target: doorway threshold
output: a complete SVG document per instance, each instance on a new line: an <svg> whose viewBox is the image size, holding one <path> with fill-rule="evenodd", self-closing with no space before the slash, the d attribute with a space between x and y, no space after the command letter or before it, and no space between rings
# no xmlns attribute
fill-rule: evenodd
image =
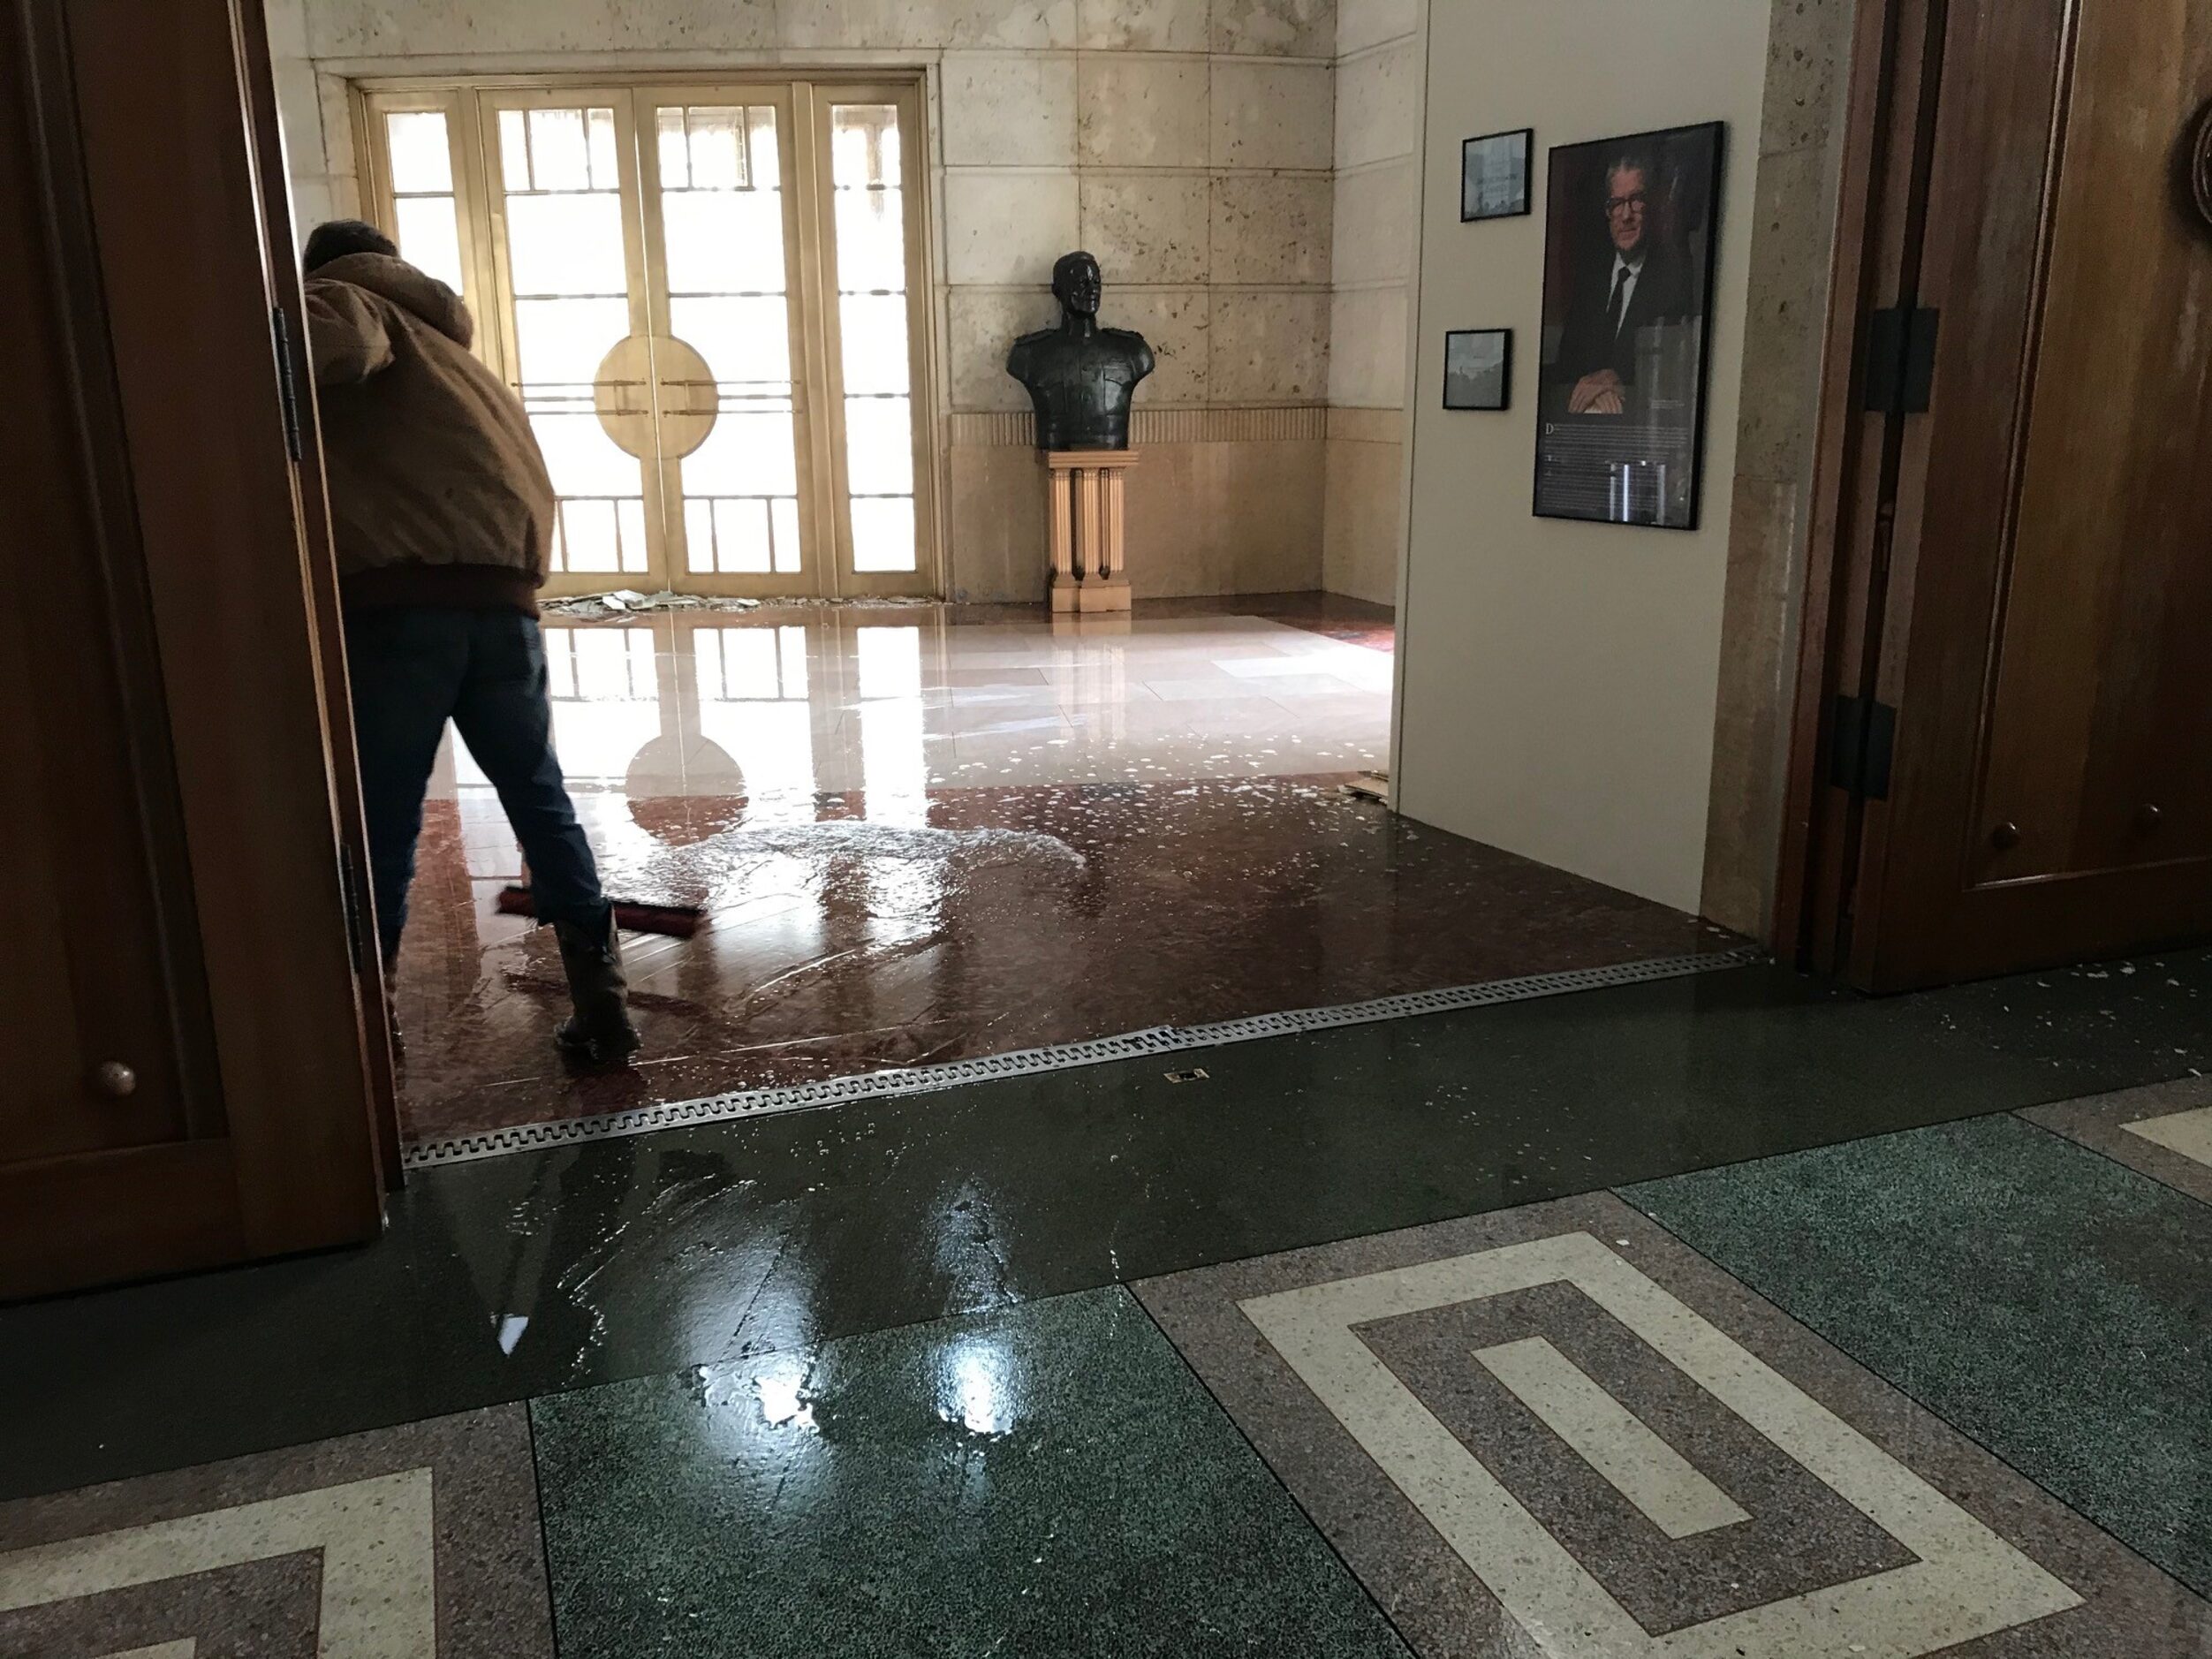
<svg viewBox="0 0 2212 1659"><path fill-rule="evenodd" d="M554 1122L539 1123L423 1142L410 1148L405 1161L409 1170L475 1162L512 1154L882 1099L922 1095L973 1084L1294 1034L1689 976L1752 966L1764 958L1761 947L1747 944L1732 949L1533 975L1190 1026L1161 1026L1127 1034L922 1066L893 1067L801 1084L756 1088Z"/></svg>

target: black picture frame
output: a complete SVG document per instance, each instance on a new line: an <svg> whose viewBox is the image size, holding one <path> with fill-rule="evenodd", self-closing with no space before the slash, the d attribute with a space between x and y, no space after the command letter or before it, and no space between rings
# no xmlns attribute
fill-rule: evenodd
<svg viewBox="0 0 2212 1659"><path fill-rule="evenodd" d="M1463 140L1460 220L1463 223L1526 216L1534 211L1530 176L1534 146L1534 128L1520 128ZM1493 205L1485 205L1479 198L1489 192L1493 177L1489 163L1495 158L1504 165L1504 195Z"/></svg>
<svg viewBox="0 0 2212 1659"><path fill-rule="evenodd" d="M1535 516L1688 531L1697 529L1701 514L1714 292L1718 254L1726 124L1711 122L1555 147L1549 152L1543 312L1532 511Z"/></svg>
<svg viewBox="0 0 2212 1659"><path fill-rule="evenodd" d="M1512 357L1512 330L1507 329L1451 330L1446 333L1442 407L1450 411L1500 412L1511 409ZM1455 352L1466 342L1496 342L1496 361L1455 362ZM1455 400L1455 385L1461 394ZM1486 383L1494 381L1494 390Z"/></svg>

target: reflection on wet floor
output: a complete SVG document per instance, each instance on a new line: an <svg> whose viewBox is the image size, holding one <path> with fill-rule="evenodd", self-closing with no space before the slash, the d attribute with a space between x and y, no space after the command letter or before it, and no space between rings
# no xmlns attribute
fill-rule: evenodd
<svg viewBox="0 0 2212 1659"><path fill-rule="evenodd" d="M636 624L548 627L559 748L610 893L706 907L711 920L693 941L634 936L626 946L646 1055L626 1073L572 1076L545 1042L563 994L550 940L491 906L519 860L494 797L461 752L443 761L428 809L400 982L409 1129L422 1139L893 1065L950 1060L1125 1032L1686 951L1712 939L1691 919L1530 862L1405 823L1338 792L1341 777L1382 762L1388 737L1390 653L1269 617L1140 614L1125 633L1057 635L1042 615L923 609L679 614ZM1377 625L1338 612L1341 633Z"/></svg>
<svg viewBox="0 0 2212 1659"><path fill-rule="evenodd" d="M558 747L574 792L745 801L744 821L754 825L813 822L818 797L866 791L869 822L920 824L929 788L1276 776L1356 770L1382 764L1389 738L1390 654L1257 617L1147 617L1122 633L1057 634L1041 621L956 624L935 608L782 612L669 614L637 623L545 627ZM496 812L481 775L450 741L435 791Z"/></svg>

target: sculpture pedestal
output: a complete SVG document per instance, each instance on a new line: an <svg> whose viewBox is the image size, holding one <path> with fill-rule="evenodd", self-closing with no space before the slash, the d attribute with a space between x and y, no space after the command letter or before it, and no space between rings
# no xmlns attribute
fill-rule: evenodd
<svg viewBox="0 0 2212 1659"><path fill-rule="evenodd" d="M1125 564L1124 474L1138 459L1137 451L1048 451L1049 486L1049 541L1052 566L1049 586L1049 608L1055 613L1127 612L1133 604Z"/></svg>

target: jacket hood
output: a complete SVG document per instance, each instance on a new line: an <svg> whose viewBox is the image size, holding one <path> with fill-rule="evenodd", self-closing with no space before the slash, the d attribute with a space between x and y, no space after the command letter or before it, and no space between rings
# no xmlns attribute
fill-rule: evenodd
<svg viewBox="0 0 2212 1659"><path fill-rule="evenodd" d="M372 253L360 253L332 260L309 273L307 281L341 281L367 290L398 306L466 348L472 345L473 323L466 304L450 287L399 258Z"/></svg>

